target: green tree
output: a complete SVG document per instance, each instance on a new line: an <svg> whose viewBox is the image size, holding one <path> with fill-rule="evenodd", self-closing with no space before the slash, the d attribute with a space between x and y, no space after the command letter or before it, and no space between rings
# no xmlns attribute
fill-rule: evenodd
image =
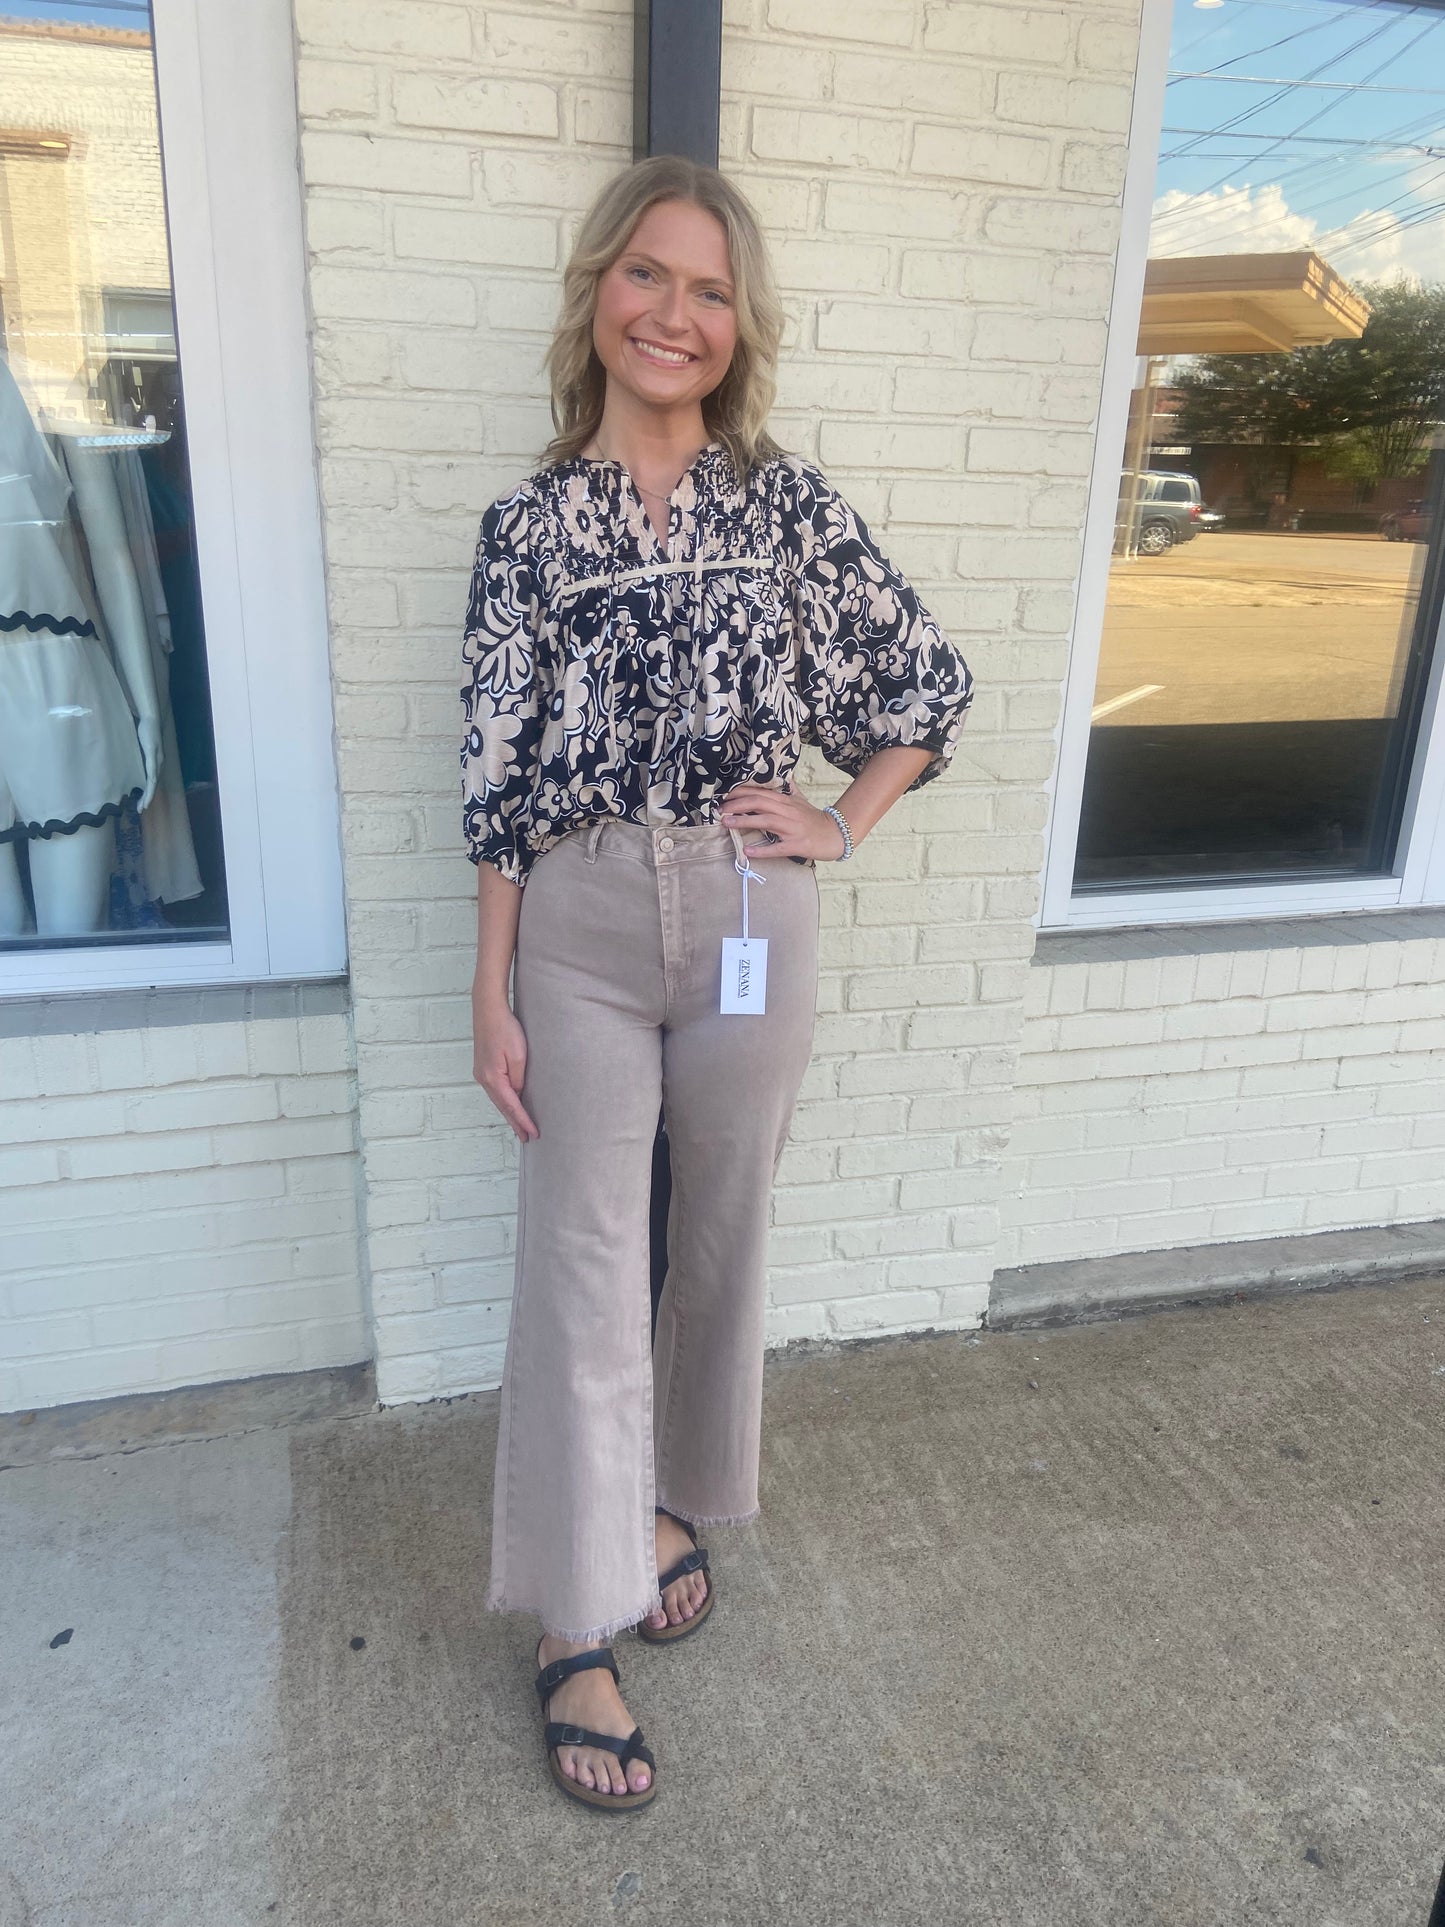
<svg viewBox="0 0 1445 1927"><path fill-rule="evenodd" d="M1353 483L1358 501L1365 501L1379 482L1391 478L1405 478L1419 473L1428 461L1428 432L1410 420L1397 420L1352 429L1328 439L1323 445L1326 471L1333 476Z"/></svg>
<svg viewBox="0 0 1445 1927"><path fill-rule="evenodd" d="M1305 391L1298 350L1292 354L1209 355L1196 358L1174 375L1171 385L1184 392L1176 426L1181 438L1190 442L1223 443L1279 449L1317 440L1316 414Z"/></svg>
<svg viewBox="0 0 1445 1927"><path fill-rule="evenodd" d="M1362 337L1305 347L1283 354L1203 356L1181 370L1174 383L1185 394L1179 417L1179 434L1193 442L1252 445L1284 451L1307 445L1321 448L1333 470L1366 490L1385 478L1413 475L1423 466L1432 432L1445 417L1445 284L1361 284L1357 289L1372 311Z"/></svg>

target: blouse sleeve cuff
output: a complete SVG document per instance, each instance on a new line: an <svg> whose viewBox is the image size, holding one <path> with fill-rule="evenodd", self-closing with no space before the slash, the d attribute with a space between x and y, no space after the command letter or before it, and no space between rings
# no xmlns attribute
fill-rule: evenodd
<svg viewBox="0 0 1445 1927"><path fill-rule="evenodd" d="M931 751L932 759L909 786L909 792L920 788L944 773L951 763L959 742L967 709L966 704L963 709L939 718L914 734L903 746ZM892 745L879 743L878 748Z"/></svg>
<svg viewBox="0 0 1445 1927"><path fill-rule="evenodd" d="M968 706L967 702L927 720L897 717L875 717L866 731L829 744L819 736L825 759L848 776L855 779L875 754L894 747L931 751L932 759L908 786L907 794L936 779L947 769L957 748Z"/></svg>
<svg viewBox="0 0 1445 1927"><path fill-rule="evenodd" d="M521 887L525 885L532 861L530 853L508 842L507 844L470 844L467 853L472 863L480 867L484 863L498 871L503 877Z"/></svg>

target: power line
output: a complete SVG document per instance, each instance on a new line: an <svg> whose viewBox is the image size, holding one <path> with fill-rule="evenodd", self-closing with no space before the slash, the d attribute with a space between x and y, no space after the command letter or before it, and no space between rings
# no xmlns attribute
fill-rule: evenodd
<svg viewBox="0 0 1445 1927"><path fill-rule="evenodd" d="M1301 76L1308 81L1317 79L1331 67L1339 66L1340 60L1349 60L1350 54L1356 54L1373 40L1378 40L1380 35L1395 24L1392 18L1381 27L1376 27L1372 33L1364 34L1364 39L1356 40L1352 46L1348 46L1324 62L1320 62L1320 66L1311 68L1309 73ZM1266 100L1262 100L1253 108L1249 108L1240 114L1236 114L1214 130L1214 135L1222 135L1243 121L1254 118L1255 114L1260 114L1280 100L1291 90L1286 87L1282 87L1274 94L1270 94ZM1213 181L1205 189L1200 189L1200 193L1211 195L1229 183L1235 176L1235 170L1229 168L1217 181ZM1301 121L1294 133L1300 133L1304 127L1312 127L1316 121L1339 105L1339 100L1333 100L1317 114ZM1388 62L1383 62L1383 66L1376 67L1373 73L1366 73L1366 79L1374 79L1374 73L1382 73L1389 64L1398 58L1397 54L1390 54ZM1171 160L1180 160L1189 154L1189 146L1185 146L1170 156ZM1255 155L1256 160L1262 160L1263 156L1275 150L1267 146ZM1437 21L1433 21L1423 30L1429 33L1437 25ZM1421 12L1417 5L1410 9L1410 13L1416 13ZM1167 213L1166 216L1159 216L1164 220L1170 220ZM1410 40L1410 46L1414 46L1414 40ZM1408 52L1407 45L1403 52ZM1406 19L1411 15L1405 15ZM1275 142L1275 146L1280 144Z"/></svg>
<svg viewBox="0 0 1445 1927"><path fill-rule="evenodd" d="M1403 218L1392 217L1374 228L1332 247L1329 252L1336 258L1344 257L1363 247L1397 234L1401 234L1428 222L1439 220L1445 215L1445 197ZM1321 244L1329 237L1320 237Z"/></svg>
<svg viewBox="0 0 1445 1927"><path fill-rule="evenodd" d="M1281 189L1308 177L1330 172L1355 164L1355 157L1347 152L1341 152L1326 158L1311 157L1294 166L1286 166L1283 172L1276 175L1273 184ZM1440 115L1433 110L1429 114L1412 116L1384 130L1377 138L1394 146L1416 133L1434 133L1440 126ZM1233 179L1232 172L1225 181Z"/></svg>
<svg viewBox="0 0 1445 1927"><path fill-rule="evenodd" d="M1316 80L1290 80L1286 78L1245 75L1223 76L1221 68L1198 72L1183 72L1172 75L1170 80L1222 80L1227 85L1256 85L1284 87L1292 91L1301 89L1345 91L1355 93L1386 93L1419 96L1445 96L1445 89L1381 85L1359 82Z"/></svg>
<svg viewBox="0 0 1445 1927"><path fill-rule="evenodd" d="M1292 207L1292 211L1312 219L1317 218L1323 209L1337 205L1341 202L1359 197L1359 187L1354 187L1346 193L1334 196L1313 206ZM1378 213L1398 205L1402 202L1417 197L1445 168L1430 174L1422 181L1394 199L1370 211ZM1408 174L1415 171L1416 164L1412 160L1403 171ZM1391 170L1391 174L1396 174L1401 170ZM1381 178L1387 180L1392 176L1386 175Z"/></svg>
<svg viewBox="0 0 1445 1927"><path fill-rule="evenodd" d="M1361 248L1438 218L1443 202L1432 201L1398 215L1394 210L1424 194L1445 176L1445 164L1440 165L1407 192L1377 206L1363 209L1349 221L1338 223L1307 238L1308 247L1335 262ZM1177 215L1194 214L1201 224L1201 235L1206 237L1211 226L1219 227L1217 216L1228 204L1218 202L1213 208L1186 205L1170 212ZM1184 246L1190 228L1171 229L1172 240L1164 236L1164 247ZM1314 222L1317 216L1287 205L1286 212L1298 219ZM1355 234L1348 232L1355 222L1371 223ZM1442 270L1445 274L1445 256L1442 256Z"/></svg>
<svg viewBox="0 0 1445 1927"><path fill-rule="evenodd" d="M1435 145L1359 137L1311 136L1293 132L1278 134L1263 132L1256 134L1241 130L1234 130L1235 138L1265 143L1273 147L1289 141L1298 141L1311 145L1326 145L1332 148L1362 148L1391 153L1411 152L1429 158L1434 158L1445 150ZM1181 135L1195 135L1209 139L1226 137L1211 130L1166 127L1161 131ZM1161 162L1180 158L1178 152L1160 155ZM1239 158L1259 158L1246 152ZM1213 158L1223 158L1216 153Z"/></svg>
<svg viewBox="0 0 1445 1927"><path fill-rule="evenodd" d="M1445 213L1445 198L1431 201L1403 217L1391 213L1385 208L1364 211L1357 219L1372 223L1353 235L1349 234L1349 223L1311 236L1302 244L1337 265L1343 258L1359 250L1429 222L1440 220ZM1201 239L1208 238L1210 223L1202 210L1192 210L1201 216ZM1186 245L1181 235L1165 245L1173 247ZM1445 270L1445 256L1442 256L1441 270Z"/></svg>
<svg viewBox="0 0 1445 1927"><path fill-rule="evenodd" d="M1397 22L1393 17L1350 46L1338 52L1301 78L1307 79L1316 78L1377 39ZM1253 117L1286 96L1292 89L1285 86L1253 108L1241 111L1212 132L1217 136L1236 127L1243 121ZM1232 169L1199 193L1212 193L1227 184L1234 178ZM1296 133L1309 126L1340 103L1336 100L1302 123ZM1369 79L1392 63L1400 55L1396 54L1364 78ZM1420 6L1411 6L1408 14L1400 17L1409 18L1420 11ZM1169 157L1175 159L1185 157L1189 151L1188 147ZM1424 30L1426 34L1439 24L1438 20L1430 22ZM1410 47L1417 44L1420 35L1400 52L1408 52ZM1267 147L1254 158L1259 159L1272 150ZM1171 218L1164 215L1161 219Z"/></svg>
<svg viewBox="0 0 1445 1927"><path fill-rule="evenodd" d="M1318 5L1304 4L1292 4L1290 0L1252 0L1253 6L1261 11L1268 10L1287 12L1324 14L1337 19L1342 0L1330 0L1329 4ZM1396 0L1348 0L1349 4L1362 5L1385 5L1394 4ZM1441 5L1443 0L1423 0L1424 4Z"/></svg>
<svg viewBox="0 0 1445 1927"><path fill-rule="evenodd" d="M1316 245L1321 248L1331 245L1334 236L1347 234L1354 221L1365 220L1380 221L1380 227L1369 231L1369 238L1377 238L1392 230L1413 224L1416 217L1426 210L1417 208L1402 218L1391 211L1406 200L1423 197L1425 190L1445 175L1445 167L1436 170L1410 194L1399 196L1393 201L1374 208L1363 210L1351 220L1326 230L1318 237ZM1347 251L1358 243L1361 237L1355 236L1336 251Z"/></svg>
<svg viewBox="0 0 1445 1927"><path fill-rule="evenodd" d="M1382 215L1408 201L1419 199L1430 185L1445 175L1445 164L1428 172L1423 179L1393 199L1374 206L1362 208L1348 220L1323 231L1323 238L1343 232L1356 220L1372 218ZM1291 207L1291 212L1302 218L1316 219L1320 209L1316 208L1312 214L1306 215L1303 209ZM1352 196L1342 195L1319 205L1326 208Z"/></svg>
<svg viewBox="0 0 1445 1927"><path fill-rule="evenodd" d="M1445 176L1445 162L1411 191L1377 207L1363 209L1353 219L1314 234L1307 243L1312 250L1334 258L1435 218L1445 206L1445 200L1429 202L1401 216L1391 212L1402 203L1416 198ZM1174 211L1195 213L1203 223L1209 224L1214 211L1196 207ZM1355 221L1376 223L1357 234L1348 235ZM1299 219L1311 218L1289 209ZM1348 239L1336 241L1335 237L1349 235Z"/></svg>
<svg viewBox="0 0 1445 1927"><path fill-rule="evenodd" d="M1174 84L1175 79L1190 78L1205 78L1222 73L1228 68L1244 60L1256 58L1261 54L1268 53L1317 31L1329 21L1322 18L1314 24L1300 29L1264 46L1236 56L1201 74L1171 74L1168 85ZM1210 35L1206 34L1181 52L1180 59ZM1228 25L1228 17L1224 20L1218 26Z"/></svg>
<svg viewBox="0 0 1445 1927"><path fill-rule="evenodd" d="M1236 79L1241 83L1276 88L1275 101L1300 88L1339 95L1284 135L1253 134L1240 125L1266 109L1271 102L1261 100L1210 131L1168 126L1166 133L1185 136L1188 145L1162 154L1161 163L1190 157L1258 162L1272 152L1287 161L1291 146L1329 146L1335 150L1327 160L1313 157L1286 171L1276 186L1337 171L1362 152L1413 154L1408 168L1392 170L1392 180L1411 170L1419 159L1437 159L1441 150L1421 141L1406 143L1401 136L1435 130L1440 120L1436 109L1412 115L1373 140L1312 136L1304 131L1338 108L1353 93L1401 94L1418 98L1436 98L1445 90L1380 85L1374 79L1417 46L1439 22L1437 17L1358 82L1332 81L1320 78L1341 61L1379 38L1395 21L1391 19L1315 67L1296 82L1276 81L1253 75L1229 75L1226 69L1246 63L1268 49L1233 57L1209 72L1178 74L1172 78ZM1433 203L1399 218L1391 212L1437 182L1441 169L1428 172L1418 185L1355 218L1373 222L1360 233L1341 240L1332 251L1345 257L1392 234L1437 218ZM1205 199L1234 180L1234 167L1223 177L1157 216L1157 226L1173 233L1180 221L1207 219ZM1216 143L1232 130L1251 145L1235 153L1221 153ZM1351 197L1340 193L1317 203L1314 212L1291 209L1312 222L1321 211ZM1339 21L1340 14L1322 13L1311 26L1282 40L1300 39L1328 20ZM1335 226L1317 244L1328 247L1330 235L1343 235L1344 227ZM1422 9L1416 6L1394 18L1407 20ZM1209 154L1200 151L1207 142Z"/></svg>

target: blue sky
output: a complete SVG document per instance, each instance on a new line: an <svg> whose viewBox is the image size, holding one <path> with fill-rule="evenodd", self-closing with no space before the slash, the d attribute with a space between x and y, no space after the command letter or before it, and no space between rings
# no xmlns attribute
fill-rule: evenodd
<svg viewBox="0 0 1445 1927"><path fill-rule="evenodd" d="M91 4L69 0L0 0L0 17L74 22L149 30L149 8L145 0L96 0Z"/></svg>
<svg viewBox="0 0 1445 1927"><path fill-rule="evenodd" d="M1445 280L1445 6L1370 0L1224 0L1221 6L1176 0L1151 252L1158 255L1316 249L1348 278Z"/></svg>

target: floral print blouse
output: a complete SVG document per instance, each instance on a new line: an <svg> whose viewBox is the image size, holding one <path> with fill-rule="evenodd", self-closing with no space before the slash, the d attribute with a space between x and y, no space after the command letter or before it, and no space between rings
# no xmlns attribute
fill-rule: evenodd
<svg viewBox="0 0 1445 1927"><path fill-rule="evenodd" d="M656 824L713 822L723 796L739 782L781 786L807 743L852 777L879 748L904 744L936 752L912 788L934 778L951 758L973 692L968 667L902 578L880 554L863 522L814 467L787 455L760 464L742 486L724 448L713 442L703 449L671 497L669 537L665 550L625 467L607 460L575 458L542 470L487 510L482 520L463 644L463 823L468 854L522 885L534 860L571 831L599 816Z"/></svg>

